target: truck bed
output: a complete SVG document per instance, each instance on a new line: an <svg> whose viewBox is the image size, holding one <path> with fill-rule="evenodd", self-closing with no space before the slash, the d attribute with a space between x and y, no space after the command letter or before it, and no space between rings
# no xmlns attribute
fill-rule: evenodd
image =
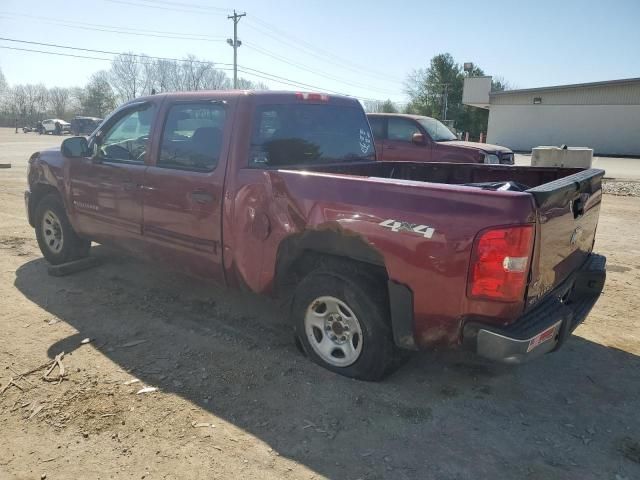
<svg viewBox="0 0 640 480"><path fill-rule="evenodd" d="M529 167L477 164L470 164L399 162L382 162L375 162L323 165L304 167L308 170L329 173L429 182L461 185L473 183L513 181L530 187L536 187L583 171L583 169L569 168Z"/></svg>
<svg viewBox="0 0 640 480"><path fill-rule="evenodd" d="M510 182L517 191L525 191L533 196L538 207L544 207L560 200L567 199L578 191L591 193L600 188L600 182L605 171L596 169L533 167L472 164L394 162L369 162L334 165L322 165L305 169L319 172L415 181L493 189L497 189L501 183ZM590 185L584 185L585 181Z"/></svg>
<svg viewBox="0 0 640 480"><path fill-rule="evenodd" d="M533 200L531 221L536 222L536 241L526 305L530 307L555 288L586 261L592 250L598 218L601 196L601 181L605 171L596 169L503 166L499 165L398 162L368 162L337 165L325 165L307 169L312 171L342 175L353 175L369 178L379 178L426 182L425 187L432 183L492 190L502 190L501 211L506 212L511 208L515 195L530 194ZM478 198L474 215L481 216L487 212L482 206L489 208L483 200ZM500 223L508 223L506 218Z"/></svg>

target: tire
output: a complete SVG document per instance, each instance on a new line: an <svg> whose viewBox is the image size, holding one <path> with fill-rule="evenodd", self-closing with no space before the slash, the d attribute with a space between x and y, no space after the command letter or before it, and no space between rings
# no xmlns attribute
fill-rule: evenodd
<svg viewBox="0 0 640 480"><path fill-rule="evenodd" d="M385 282L348 263L344 265L322 266L307 275L296 288L291 311L298 341L309 358L322 367L346 377L370 381L378 381L399 366L400 355L393 341Z"/></svg>
<svg viewBox="0 0 640 480"><path fill-rule="evenodd" d="M88 256L91 242L79 237L71 226L60 198L57 194L48 194L42 198L35 208L35 226L37 240L40 250L49 263L56 265L62 264Z"/></svg>

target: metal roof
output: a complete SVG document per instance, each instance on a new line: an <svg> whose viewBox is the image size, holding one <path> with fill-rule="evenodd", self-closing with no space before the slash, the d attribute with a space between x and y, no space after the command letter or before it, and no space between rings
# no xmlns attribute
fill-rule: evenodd
<svg viewBox="0 0 640 480"><path fill-rule="evenodd" d="M533 88L508 90L496 92L490 92L490 96L517 94L540 92L555 90L559 90L581 88L588 88L626 84L631 84L640 83L640 78L631 78L627 79L623 79L575 84L553 86Z"/></svg>

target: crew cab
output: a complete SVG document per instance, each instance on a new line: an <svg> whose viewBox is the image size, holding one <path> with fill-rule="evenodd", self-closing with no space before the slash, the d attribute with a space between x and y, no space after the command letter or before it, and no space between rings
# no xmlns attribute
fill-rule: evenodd
<svg viewBox="0 0 640 480"><path fill-rule="evenodd" d="M156 95L131 101L114 111L90 137L67 138L60 148L34 152L29 161L26 209L44 257L54 265L88 256L92 241L117 247L128 253L231 286L289 299L291 326L300 345L312 360L336 373L360 379L377 380L397 366L404 350L465 346L488 358L517 363L558 348L588 313L602 289L605 275L604 258L592 252L600 208L602 170L378 161L367 117L357 99L313 93L200 91Z"/></svg>
<svg viewBox="0 0 640 480"><path fill-rule="evenodd" d="M513 151L505 147L483 143L464 141L459 140L443 123L434 118L416 115L396 114L380 114L370 113L368 117L374 136L378 160L391 161L437 162L499 164L514 165L514 155Z"/></svg>

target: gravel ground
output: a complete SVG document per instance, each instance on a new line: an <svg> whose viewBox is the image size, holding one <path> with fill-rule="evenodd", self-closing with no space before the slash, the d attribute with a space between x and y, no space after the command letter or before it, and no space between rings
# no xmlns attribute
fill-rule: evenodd
<svg viewBox="0 0 640 480"><path fill-rule="evenodd" d="M605 180L603 186L603 193L608 194L622 196L640 197L640 182L628 181L609 181Z"/></svg>
<svg viewBox="0 0 640 480"><path fill-rule="evenodd" d="M24 214L26 159L36 149L59 144L60 137L17 134L0 128L0 162L12 161L12 169L0 169L0 446L0 479L85 479L412 480L640 480L640 269L640 198L607 195L602 203L595 250L609 258L605 292L585 321L560 351L515 368L493 363L461 351L416 353L402 369L381 383L358 382L337 376L304 359L294 346L286 316L269 300L185 277L96 246L91 254L104 260L102 266L65 277L50 277ZM66 370L59 382L45 381L42 377L57 356ZM61 375L56 367L48 379Z"/></svg>

